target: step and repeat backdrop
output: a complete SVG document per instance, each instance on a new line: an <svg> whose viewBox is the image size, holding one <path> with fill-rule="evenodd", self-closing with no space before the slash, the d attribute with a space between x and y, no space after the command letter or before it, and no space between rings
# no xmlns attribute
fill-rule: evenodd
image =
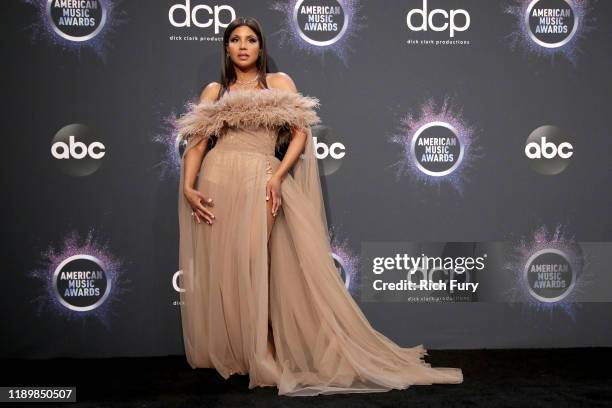
<svg viewBox="0 0 612 408"><path fill-rule="evenodd" d="M260 0L15 0L3 3L3 103L4 165L0 356L22 358L182 355L179 297L177 196L180 148L175 121L209 82L220 80L223 29L237 16L254 16L262 25L267 42L271 72L287 72L302 94L317 97L322 123L313 128L338 273L374 327L405 347L421 344L433 349L611 346L612 256L612 134L610 130L612 2L589 0Z"/></svg>

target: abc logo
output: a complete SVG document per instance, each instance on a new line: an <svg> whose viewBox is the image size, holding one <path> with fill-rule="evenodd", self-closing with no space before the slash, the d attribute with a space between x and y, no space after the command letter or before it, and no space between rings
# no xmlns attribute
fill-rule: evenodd
<svg viewBox="0 0 612 408"><path fill-rule="evenodd" d="M454 37L455 32L462 32L467 30L470 25L470 15L465 9L455 9L448 11L441 9L434 9L428 12L428 7L427 0L423 0L423 5L421 9L413 9L407 13L406 22L411 31L426 31L429 29L439 32L450 30L450 38ZM466 20L460 27L457 22L458 16L463 16ZM419 15L421 24L419 25L414 25L413 20L419 21Z"/></svg>
<svg viewBox="0 0 612 408"><path fill-rule="evenodd" d="M323 142L319 142L317 137L313 137L314 142L315 146L316 155L318 159L324 159L330 157L334 159L342 159L345 155L345 147L342 143L338 142L332 143L328 145Z"/></svg>
<svg viewBox="0 0 612 408"><path fill-rule="evenodd" d="M533 131L528 138L525 145L524 152L529 161L532 168L541 174L548 175L552 175L559 174L569 165L570 159L574 155L573 146L568 140L567 136L558 128L554 126L546 125L538 128Z"/></svg>
<svg viewBox="0 0 612 408"><path fill-rule="evenodd" d="M106 153L104 144L100 142L98 136L87 126L80 124L72 124L64 127L58 131L53 140L51 146L51 154L53 158L57 160L62 171L68 175L77 176L84 176L92 174L99 168Z"/></svg>
<svg viewBox="0 0 612 408"><path fill-rule="evenodd" d="M542 158L551 159L558 156L565 159L570 158L573 154L573 146L567 142L561 142L558 146L551 142L548 142L545 136L540 139L541 144L537 144L536 142L530 142L525 146L525 153L529 159L538 159Z"/></svg>
<svg viewBox="0 0 612 408"><path fill-rule="evenodd" d="M88 156L94 159L101 159L105 154L105 146L99 142L93 142L88 145L82 142L75 142L75 136L70 134L68 143L60 141L53 143L51 150L53 156L57 159L82 159Z"/></svg>
<svg viewBox="0 0 612 408"><path fill-rule="evenodd" d="M340 167L346 154L346 148L344 144L340 142L330 128L320 125L316 125L312 127L314 150L316 157L321 165L321 175L329 175L337 171Z"/></svg>
<svg viewBox="0 0 612 408"><path fill-rule="evenodd" d="M215 35L220 32L220 28L224 28L228 26L230 22L236 18L235 10L230 5L216 5L213 7L203 4L201 4L191 7L190 0L185 0L185 4L175 4L169 8L168 18L171 24L175 27L191 27L193 25L200 28L207 28L214 24ZM228 11L230 15L226 23L221 23L220 15L222 11ZM177 18L184 18L181 22Z"/></svg>

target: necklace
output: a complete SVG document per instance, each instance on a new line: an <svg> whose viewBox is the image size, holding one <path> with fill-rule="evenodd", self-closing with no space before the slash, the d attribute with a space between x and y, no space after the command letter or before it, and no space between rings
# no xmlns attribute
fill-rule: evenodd
<svg viewBox="0 0 612 408"><path fill-rule="evenodd" d="M249 80L242 80L236 79L235 82L237 84L244 85L253 83L257 81L259 77L259 75L256 75L253 79Z"/></svg>

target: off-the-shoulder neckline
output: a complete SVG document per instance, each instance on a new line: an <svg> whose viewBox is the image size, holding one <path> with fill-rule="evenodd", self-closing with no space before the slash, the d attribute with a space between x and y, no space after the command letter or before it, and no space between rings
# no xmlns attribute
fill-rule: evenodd
<svg viewBox="0 0 612 408"><path fill-rule="evenodd" d="M262 89L256 88L245 88L241 89L234 89L224 93L220 98L213 101L208 100L207 103L217 104L228 99L231 100L235 98L239 98L239 95L245 94L246 95L251 94L255 95L258 94L267 95L271 95L275 94L280 96L283 95L288 95L298 97L304 97L301 92L297 92L291 91L287 89L277 88L266 88Z"/></svg>
<svg viewBox="0 0 612 408"><path fill-rule="evenodd" d="M254 92L252 93L267 92L275 92L292 94L296 94L297 95L301 93L297 92L296 92L281 88L265 88L261 89L257 88L241 88L243 89L228 90L223 96L239 93L246 92L244 93Z"/></svg>

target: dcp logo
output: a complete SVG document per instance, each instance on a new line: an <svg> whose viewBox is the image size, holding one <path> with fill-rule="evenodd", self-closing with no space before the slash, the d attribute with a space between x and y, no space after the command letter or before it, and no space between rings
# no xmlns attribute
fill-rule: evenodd
<svg viewBox="0 0 612 408"><path fill-rule="evenodd" d="M230 5L219 5L211 6L204 4L199 4L191 7L191 0L185 0L184 4L178 3L170 7L168 14L169 22L175 27L191 27L193 25L199 28L206 28L211 27L214 23L214 30L215 34L219 34L221 28L226 28L232 20L236 18L235 10ZM229 17L223 22L221 18L221 14L224 10L229 13ZM184 20L176 20L181 18Z"/></svg>
<svg viewBox="0 0 612 408"><path fill-rule="evenodd" d="M569 164L570 160L574 153L573 146L566 135L558 128L554 126L546 125L534 130L527 139L525 146L524 152L529 161L532 168L541 174L548 175L553 175L561 173Z"/></svg>
<svg viewBox="0 0 612 408"><path fill-rule="evenodd" d="M407 25L411 31L428 31L428 29L438 32L442 32L448 30L451 38L455 36L455 32L461 32L466 31L469 27L471 22L469 13L463 9L452 9L450 12L443 9L438 9L428 10L428 5L427 0L423 0L422 9L413 9L409 11L406 18ZM464 20L462 25L458 25L461 20ZM420 23L420 25L414 25L415 21Z"/></svg>

